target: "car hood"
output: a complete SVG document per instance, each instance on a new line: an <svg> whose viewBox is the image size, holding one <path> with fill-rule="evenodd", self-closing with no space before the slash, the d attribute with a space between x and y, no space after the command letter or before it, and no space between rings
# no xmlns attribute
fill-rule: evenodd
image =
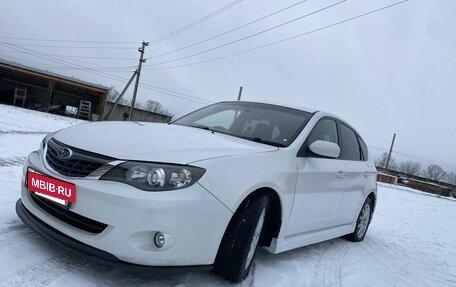
<svg viewBox="0 0 456 287"><path fill-rule="evenodd" d="M53 136L56 140L73 147L123 160L131 160L187 164L197 161L213 158L252 153L275 151L279 148L215 132L186 126L157 123L117 122L96 122L80 124L60 130Z"/></svg>

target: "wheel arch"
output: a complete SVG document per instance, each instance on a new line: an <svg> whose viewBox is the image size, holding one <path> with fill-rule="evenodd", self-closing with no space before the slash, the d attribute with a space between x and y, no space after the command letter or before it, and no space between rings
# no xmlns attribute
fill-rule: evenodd
<svg viewBox="0 0 456 287"><path fill-rule="evenodd" d="M262 187L256 189L246 196L240 203L237 207L230 220L225 230L222 240L219 245L219 249L225 237L227 232L231 229L235 222L239 214L248 204L251 200L266 195L269 199L268 214L265 223L266 224L262 238L260 240L259 245L264 246L269 246L273 238L278 236L279 233L282 226L283 209L282 202L278 193L273 189L269 187Z"/></svg>
<svg viewBox="0 0 456 287"><path fill-rule="evenodd" d="M376 210L376 202L377 198L375 197L377 197L375 193L374 192L370 192L366 198L370 198L372 202L372 207L371 216L369 220L369 224L372 220L373 215L375 208Z"/></svg>

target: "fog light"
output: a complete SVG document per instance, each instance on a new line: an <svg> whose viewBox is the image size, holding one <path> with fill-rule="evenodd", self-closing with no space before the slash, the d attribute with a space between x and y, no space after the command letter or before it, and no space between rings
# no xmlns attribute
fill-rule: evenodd
<svg viewBox="0 0 456 287"><path fill-rule="evenodd" d="M160 233L162 232L157 232L154 237L154 241L156 246L159 248L163 247L165 242L165 238L164 234Z"/></svg>

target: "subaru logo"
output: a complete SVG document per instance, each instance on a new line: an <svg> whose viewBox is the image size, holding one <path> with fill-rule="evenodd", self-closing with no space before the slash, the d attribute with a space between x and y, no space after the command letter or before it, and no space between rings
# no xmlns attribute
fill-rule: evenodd
<svg viewBox="0 0 456 287"><path fill-rule="evenodd" d="M61 160L65 160L70 158L72 156L72 152L69 148L63 147L58 150L58 156Z"/></svg>

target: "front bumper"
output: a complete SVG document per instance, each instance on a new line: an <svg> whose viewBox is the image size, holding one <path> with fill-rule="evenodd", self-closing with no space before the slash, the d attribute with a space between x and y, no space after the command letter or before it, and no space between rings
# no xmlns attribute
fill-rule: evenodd
<svg viewBox="0 0 456 287"><path fill-rule="evenodd" d="M109 262L121 262L134 265L174 267L191 266L207 266L213 264L219 245L232 214L230 210L199 184L195 184L186 189L162 192L146 192L122 183L89 179L64 177L46 168L37 151L29 155L24 167L21 199L17 206L17 212L20 218L35 231L64 245ZM29 167L41 173L76 184L77 195L76 202L70 206L69 211L108 225L101 233L96 234L85 231L67 223L49 214L36 203L25 186L25 174ZM165 233L167 239L164 248L156 247L152 238L158 231Z"/></svg>
<svg viewBox="0 0 456 287"><path fill-rule="evenodd" d="M205 271L212 270L212 265L184 266L163 267L139 265L126 262L120 260L111 254L107 252L100 250L80 242L64 234L48 225L35 216L29 211L28 211L19 198L16 203L16 212L22 221L33 230L40 235L56 243L65 248L68 248L92 259L116 267L120 267L126 269L131 269L137 271L145 271L149 272L151 271L159 273L167 272L186 271Z"/></svg>

